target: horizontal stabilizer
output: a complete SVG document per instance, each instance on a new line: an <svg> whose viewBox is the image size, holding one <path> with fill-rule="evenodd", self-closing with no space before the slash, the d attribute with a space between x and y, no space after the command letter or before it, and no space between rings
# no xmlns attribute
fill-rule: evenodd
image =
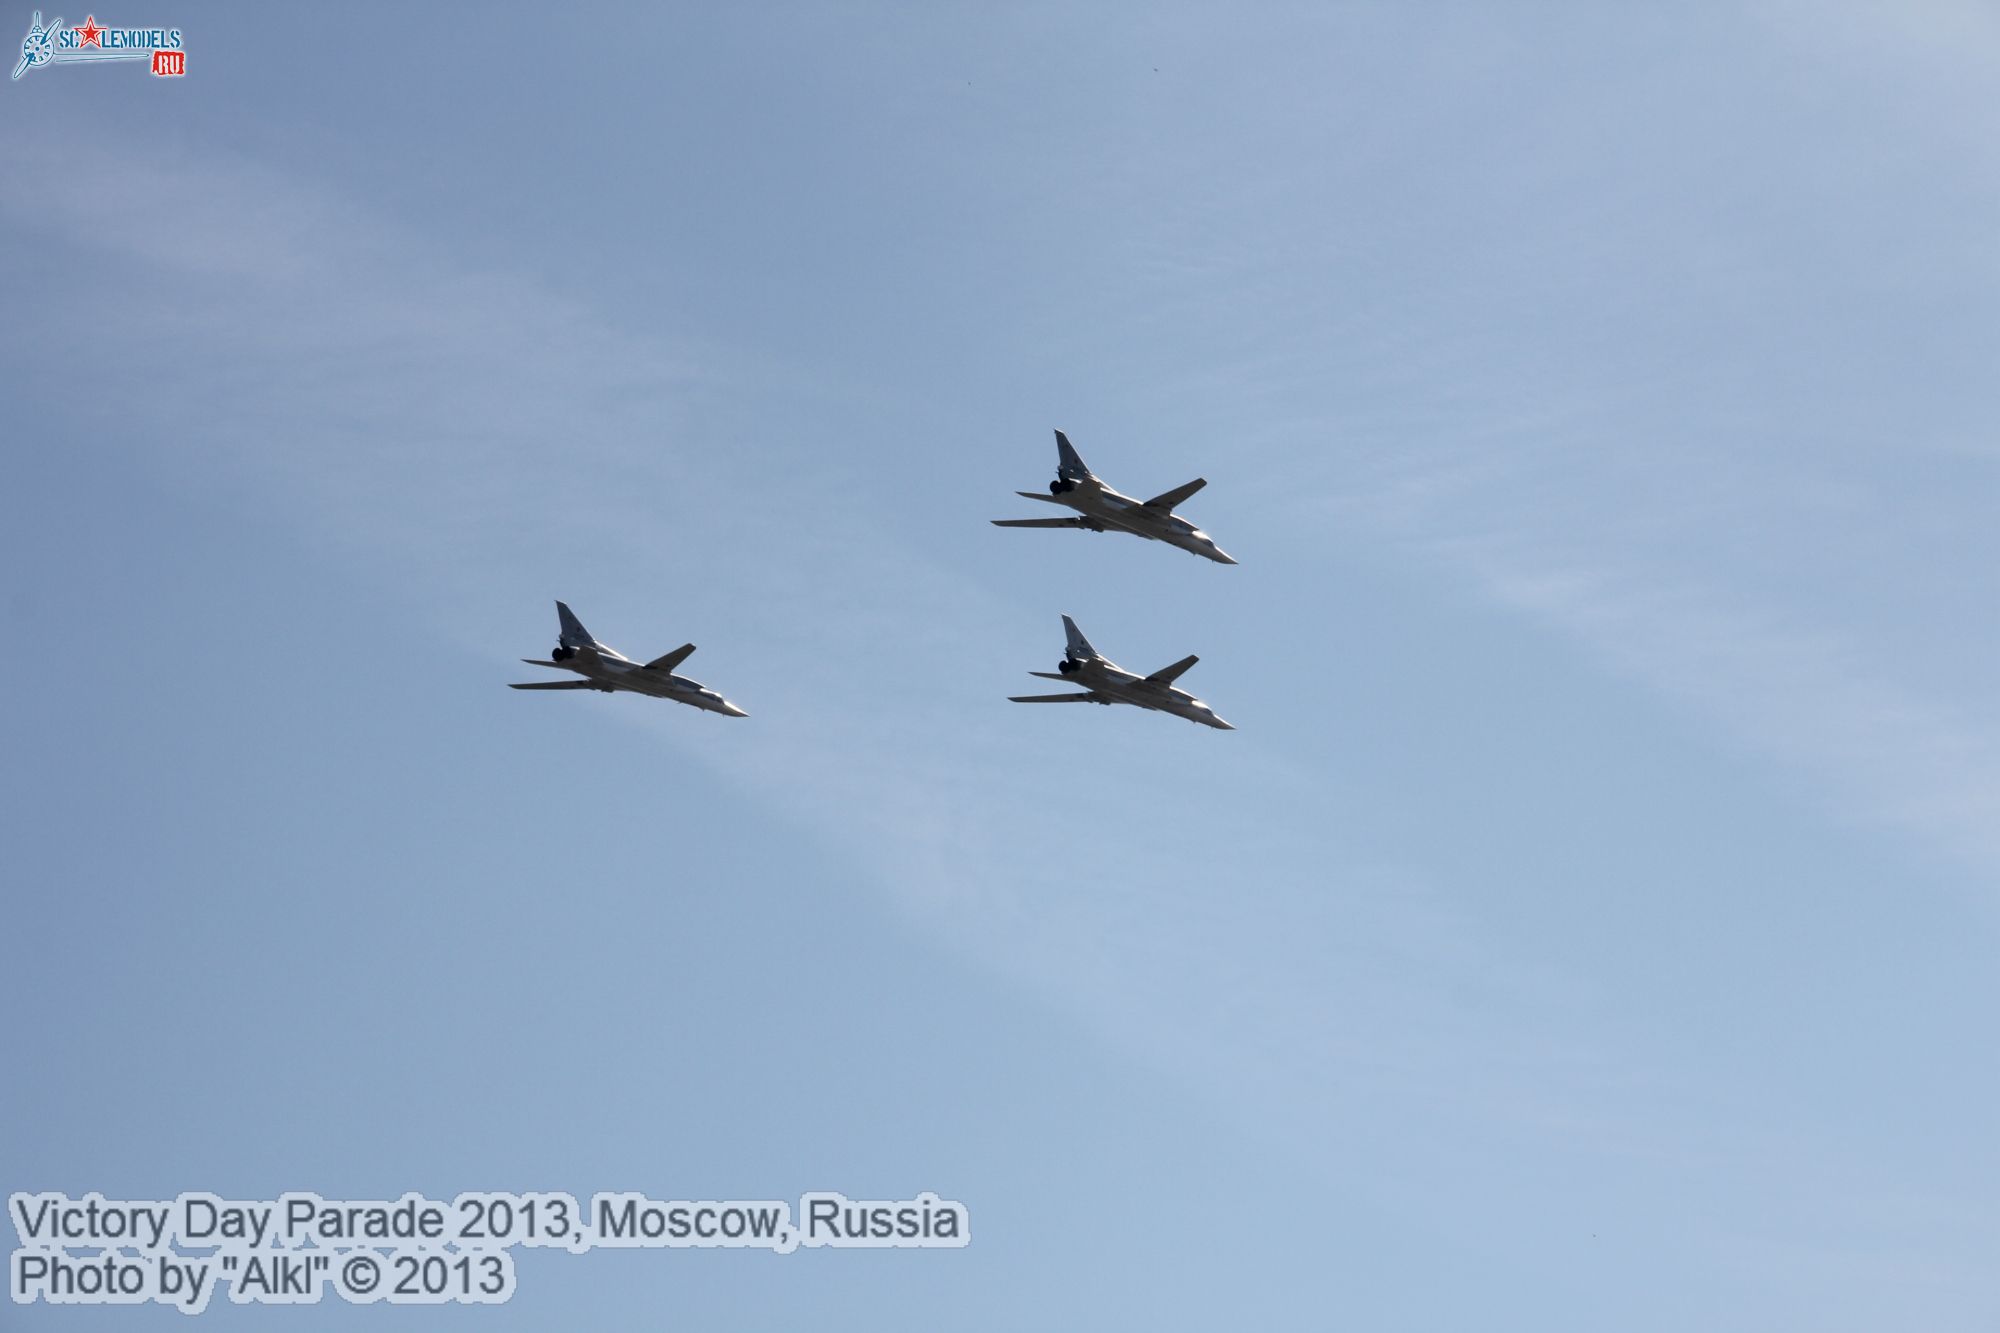
<svg viewBox="0 0 2000 1333"><path fill-rule="evenodd" d="M1170 685L1181 675L1198 662L1198 656L1190 655L1152 674L1145 678L1147 683L1163 685Z"/></svg>
<svg viewBox="0 0 2000 1333"><path fill-rule="evenodd" d="M1146 507L1171 511L1207 485L1204 478L1198 478L1181 486L1160 494L1146 501Z"/></svg>
<svg viewBox="0 0 2000 1333"><path fill-rule="evenodd" d="M1010 696L1008 701L1028 703L1095 702L1109 702L1094 694L1084 693L1082 694L1058 694L1031 696Z"/></svg>
<svg viewBox="0 0 2000 1333"><path fill-rule="evenodd" d="M1016 494L1024 498L1052 504L1061 504L1061 501L1048 494L1016 491Z"/></svg>
<svg viewBox="0 0 2000 1333"><path fill-rule="evenodd" d="M1078 528L1088 526L1088 521L1080 517L1064 518L994 520L990 521L997 526L1028 528Z"/></svg>
<svg viewBox="0 0 2000 1333"><path fill-rule="evenodd" d="M671 673L695 651L695 644L689 643L645 664L646 669Z"/></svg>
<svg viewBox="0 0 2000 1333"><path fill-rule="evenodd" d="M555 669L567 669L560 664L553 661L536 659L519 659L526 664Z"/></svg>
<svg viewBox="0 0 2000 1333"><path fill-rule="evenodd" d="M572 681L545 681L529 683L513 683L508 687L520 690L596 690L604 692L613 692L612 687L584 680Z"/></svg>

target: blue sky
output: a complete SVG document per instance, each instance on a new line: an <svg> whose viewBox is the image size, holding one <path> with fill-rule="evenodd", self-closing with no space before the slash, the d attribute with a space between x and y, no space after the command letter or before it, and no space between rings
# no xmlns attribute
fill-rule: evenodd
<svg viewBox="0 0 2000 1333"><path fill-rule="evenodd" d="M0 1185L130 1197L638 1190L660 1197L953 1196L974 1219L960 1253L526 1254L511 1304L442 1315L467 1327L881 1325L889 1310L952 1326L1989 1329L2000 1310L1993 888L2000 869L2000 401L1998 20L1976 4L1698 6L1649 16L1582 6L995 9L380 10L347 19L197 6L112 19L185 28L185 80L120 67L40 70L0 91L4 341L9 912ZM1136 540L991 529L1052 472L1055 426L1113 483L1145 495L1206 475L1187 511L1243 563L1228 569ZM634 656L700 643L686 669L751 711L741 723L639 699L520 696L501 688L552 641L554 597ZM1241 729L1225 735L1134 710L1016 710L1003 701L1059 655L1062 611L1128 667L1202 655L1186 683ZM440 1317L332 1304L285 1315L305 1328ZM104 1315L33 1306L10 1327L96 1327Z"/></svg>

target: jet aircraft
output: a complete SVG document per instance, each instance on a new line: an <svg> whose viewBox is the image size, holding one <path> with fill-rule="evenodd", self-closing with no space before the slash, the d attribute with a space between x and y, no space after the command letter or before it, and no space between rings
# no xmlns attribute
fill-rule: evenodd
<svg viewBox="0 0 2000 1333"><path fill-rule="evenodd" d="M1205 532L1171 511L1206 485L1201 477L1143 502L1115 491L1091 472L1061 430L1055 431L1060 463L1049 493L1017 492L1022 497L1075 509L1078 517L1058 518L992 520L996 526L1028 528L1079 528L1094 532L1119 531L1170 544L1222 564L1237 564Z"/></svg>
<svg viewBox="0 0 2000 1333"><path fill-rule="evenodd" d="M556 680L511 684L511 688L526 690L593 690L605 692L630 691L670 700L733 717L746 717L747 713L715 692L689 678L674 674L674 669L696 650L691 642L645 664L637 663L594 639L564 602L556 601L561 633L551 660L521 659L529 664L575 672L584 680Z"/></svg>
<svg viewBox="0 0 2000 1333"><path fill-rule="evenodd" d="M1028 703L1092 702L1105 705L1123 703L1169 713L1215 729L1232 730L1232 725L1219 718L1206 704L1185 691L1174 687L1173 682L1199 660L1193 654L1144 678L1124 670L1098 653L1068 615L1062 616L1068 643L1057 673L1031 672L1034 676L1079 685L1089 692L1010 697L1010 701Z"/></svg>

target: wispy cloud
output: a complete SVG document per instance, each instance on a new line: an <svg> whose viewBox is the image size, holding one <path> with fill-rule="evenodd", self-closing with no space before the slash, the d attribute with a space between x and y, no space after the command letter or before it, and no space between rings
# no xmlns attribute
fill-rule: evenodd
<svg viewBox="0 0 2000 1333"><path fill-rule="evenodd" d="M1979 5L1763 6L1745 61L1787 61L1789 77L1714 65L1712 49L1667 45L1631 70L1552 71L1562 84L1532 96L1475 81L1462 96L1494 98L1480 153L1445 154L1425 181L1464 194L1448 207L1370 206L1304 172L1289 177L1287 207L1159 222L1151 250L1234 243L1238 267L1194 294L1224 353L1159 388L1178 414L1229 403L1228 436L1245 455L1298 483L1285 517L1404 552L1573 641L1611 670L1675 700L1717 743L1754 749L1860 823L1898 828L1985 874L2000 868L2000 553L1992 518L2000 509L2000 404L1992 390L1991 348L2000 332L2000 161L1990 89L2000 32ZM1317 150L1309 121L1276 128ZM1424 245L1397 244L1410 227L1425 228ZM1713 81L1715 102L1688 93Z"/></svg>
<svg viewBox="0 0 2000 1333"><path fill-rule="evenodd" d="M690 624L708 661L811 666L703 675L749 705L755 725L731 731L630 708L623 714L872 874L888 902L945 946L1040 995L1329 1171L1356 1149L1391 1154L1401 1187L1447 1199L1474 1160L1553 1140L1602 1160L1758 1158L1758 1135L1718 1142L1687 1104L1725 1101L1650 1071L1646 1054L1602 1046L1589 982L1528 964L1490 937L1451 889L1360 852L1315 784L1246 730L1202 749L1203 785L1132 780L1186 763L1186 736L1145 719L1104 716L1105 754L1041 742L1002 707L968 709L968 680L1012 685L1019 610L899 535L895 507L805 428L789 438L771 422L810 422L845 390L674 327L622 328L531 266L481 268L314 183L210 153L161 151L115 172L53 171L32 145L0 146L0 178L48 183L0 202L24 249L93 256L88 281L67 282L33 332L7 332L11 359L113 351L134 386L174 382L198 431L138 436L207 479L281 510L345 563L403 588L469 656L502 664L552 572L604 589L588 620L608 636L671 582L678 616L730 629L726 645ZM1316 465L1321 482L1343 529L1435 561L1735 735L1810 771L1828 790L1994 864L1995 750L1977 707L1900 685L1847 620L1790 620L1759 587L1793 571L1755 537L1772 525L1816 543L1852 496L1789 501L1788 460L1602 446L1620 420L1600 400L1524 395L1503 368L1457 379L1419 418L1379 400L1356 446ZM1440 349L1408 330L1383 356L1417 388ZM1313 365L1288 353L1263 361L1256 392L1283 398ZM1266 424L1240 454L1282 464L1298 431ZM1731 564L1700 543L1715 532L1736 533L1752 564ZM139 389L106 419L145 421ZM674 579L679 569L727 570L723 580ZM1470 371L1469 348L1442 353Z"/></svg>
<svg viewBox="0 0 2000 1333"><path fill-rule="evenodd" d="M1782 437L1751 444L1741 426L1717 428L1721 438L1673 439L1658 422L1644 425L1645 443L1631 444L1626 406L1595 401L1568 419L1506 429L1538 434L1527 449L1492 445L1471 422L1465 442L1434 426L1373 462L1363 453L1325 512L1483 589L1494 601L1582 643L1604 665L1674 699L1715 731L1792 767L1841 806L1881 825L1899 827L1987 872L2000 868L2000 643L1986 608L2000 592L1986 520L2000 494L1992 461L1958 448L1956 433L1842 443L1841 452Z"/></svg>
<svg viewBox="0 0 2000 1333"><path fill-rule="evenodd" d="M437 246L311 185L251 164L184 152L107 172L45 172L33 146L0 148L0 174L48 180L46 192L6 204L11 225L43 248L62 235L100 255L95 281L74 286L41 333L112 346L133 371L178 382L202 437L184 461L283 509L354 566L391 575L469 650L485 657L520 620L519 589L539 589L549 562L536 533L584 531L598 571L662 570L691 559L728 572L732 656L812 667L765 673L762 689L739 693L763 727L703 728L654 712L638 721L747 793L811 827L881 881L891 902L953 949L1061 1001L1085 1024L1238 1109L1300 1107L1283 1132L1307 1135L1324 1114L1387 1117L1391 1099L1466 1079L1460 1050L1482 1049L1482 1077L1527 1097L1552 1057L1541 1040L1496 1035L1483 1000L1547 1009L1556 982L1526 974L1481 943L1472 924L1410 874L1342 858L1300 775L1245 735L1203 750L1203 782L1130 786L1134 770L1167 774L1187 753L1180 732L1112 715L1105 754L1051 753L996 701L1020 664L996 667L980 647L1019 612L899 538L882 503L807 440L729 447L757 429L731 398L813 397L791 370L691 338L614 328L533 272L467 272ZM1154 842L1063 834L1071 827L1159 828ZM1246 884L1230 848L1254 843L1271 874ZM964 683L992 672L995 707L967 710ZM1172 834L1194 819L1221 826L1203 849ZM924 666L883 673L885 659Z"/></svg>
<svg viewBox="0 0 2000 1333"><path fill-rule="evenodd" d="M897 534L894 506L801 428L845 392L802 369L658 324L623 328L533 263L483 266L320 185L258 164L158 143L106 170L56 169L32 138L0 144L0 181L39 183L0 195L21 253L62 253L81 276L46 283L37 323L1 331L12 361L115 352L127 384L102 400L106 421L143 422L147 385L173 382L199 432L131 430L196 473L282 511L351 566L404 588L470 656L501 663L552 576L591 582L623 609L658 597L677 569L726 570L727 592L705 596L700 576L676 582L677 613L728 628L739 661L807 665L765 672L755 692L715 675L759 723L733 731L632 709L637 723L873 873L891 903L948 946L1037 992L1329 1170L1370 1150L1401 1153L1388 1175L1446 1200L1463 1198L1462 1169L1525 1143L1583 1145L1599 1160L1646 1156L1757 1164L1763 1135L1716 1142L1715 1095L1650 1075L1646 1053L1606 1049L1589 1023L1589 984L1520 962L1445 887L1361 853L1310 783L1246 731L1201 749L1204 787L1133 780L1186 763L1183 732L1105 716L1110 755L1035 742L1021 719L964 705L1020 611ZM1668 370L1485 363L1488 345L1427 333L1427 312L1377 322L1393 292L1342 318L1328 336L1371 343L1342 366L1383 375L1355 448L1319 449L1332 409L1307 402L1331 358L1287 329L1245 341L1243 360L1199 371L1161 395L1255 402L1238 454L1318 477L1294 514L1337 513L1345 531L1432 560L1749 744L1762 747L1867 813L1915 829L1988 867L2000 862L1992 675L1975 667L1949 686L1927 686L1910 652L1875 633L1897 621L1893 588L1874 587L1867 617L1838 609L1868 560L1827 555L1862 516L1902 578L1925 579L1923 516L1978 530L1985 456L1961 420L1916 445L1951 460L1935 484L1886 498L1811 465L1822 440L1796 437L1775 452L1733 448L1772 422L1739 402L1661 422L1647 413L1687 386ZM1139 268L1158 281L1289 294L1292 274L1164 237L1141 244ZM1991 663L1991 637L1929 616L1925 649ZM1553 260L1542 254L1495 286L1505 306ZM1190 286L1175 293L1182 313L1233 313ZM1991 579L1973 572L1947 599L1972 608ZM1244 234L1230 215L1199 212L1218 239ZM1688 448L1688 434L1711 428L1723 447ZM1286 262L1313 258L1302 224ZM1256 879L1241 874L1239 848L1256 847ZM1259 206L1288 204L1282 176Z"/></svg>
<svg viewBox="0 0 2000 1333"><path fill-rule="evenodd" d="M1663 571L1611 574L1603 563L1585 571L1538 566L1532 556L1491 546L1459 553L1499 599L1581 638L1621 670L1688 703L1734 733L1811 772L1856 808L1916 832L1989 870L2000 870L2000 731L1975 706L1922 695L1878 675L1850 626L1786 629L1781 613L1759 608L1733 590L1678 585Z"/></svg>

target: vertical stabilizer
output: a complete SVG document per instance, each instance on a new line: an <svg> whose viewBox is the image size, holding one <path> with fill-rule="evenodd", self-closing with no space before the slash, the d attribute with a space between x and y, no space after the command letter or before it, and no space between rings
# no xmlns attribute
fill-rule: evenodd
<svg viewBox="0 0 2000 1333"><path fill-rule="evenodd" d="M556 604L561 629L559 641L561 646L571 648L600 646L565 603L559 600Z"/></svg>
<svg viewBox="0 0 2000 1333"><path fill-rule="evenodd" d="M1072 481L1081 480L1093 475L1085 464L1062 430L1056 430L1055 435L1058 447L1059 457L1058 477Z"/></svg>
<svg viewBox="0 0 2000 1333"><path fill-rule="evenodd" d="M1095 659L1100 656L1071 618L1065 614L1062 618L1067 637L1067 653L1070 658L1079 661Z"/></svg>

